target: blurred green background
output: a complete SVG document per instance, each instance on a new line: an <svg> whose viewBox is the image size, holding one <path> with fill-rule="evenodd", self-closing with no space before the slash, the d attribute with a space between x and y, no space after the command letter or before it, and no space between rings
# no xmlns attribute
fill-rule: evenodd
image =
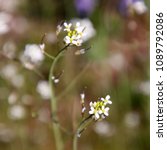
<svg viewBox="0 0 167 150"><path fill-rule="evenodd" d="M79 139L78 150L146 150L150 149L149 112L149 15L149 0L142 1L138 0L126 1L128 0L42 0L0 0L0 150L47 150L55 150L55 146L52 128L52 122L50 108L50 101L47 92L47 86L46 82L48 78L49 70L52 61L46 57L41 64L33 69L26 69L19 59L27 44L39 44L44 33L48 33L45 39L46 51L55 56L60 48L63 47L63 43L60 39L56 37L56 26L63 20L69 21L78 18L82 20L86 18L91 22L94 33L89 40L84 43L83 47L92 47L83 55L74 55L76 48L72 48L66 52L65 56L58 62L55 72L56 75L63 71L59 83L55 85L55 92L59 99L59 109L57 113L61 124L71 133L67 134L62 132L65 145L65 150L72 150L72 137L71 132L75 131L77 124L81 118L80 93L85 92L87 109L90 101L96 100L100 97L104 97L109 94L113 103L110 107L110 115L105 120L91 124L83 133ZM42 96L38 88L42 80L44 84L42 87L46 95Z"/></svg>

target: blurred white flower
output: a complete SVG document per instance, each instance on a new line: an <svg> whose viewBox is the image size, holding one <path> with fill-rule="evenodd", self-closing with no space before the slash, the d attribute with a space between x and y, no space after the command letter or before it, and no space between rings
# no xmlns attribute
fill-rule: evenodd
<svg viewBox="0 0 167 150"><path fill-rule="evenodd" d="M138 87L139 91L145 94L146 95L150 95L150 82L148 81L144 81L142 82L138 85Z"/></svg>
<svg viewBox="0 0 167 150"><path fill-rule="evenodd" d="M7 79L9 79L9 80L13 78L17 73L17 69L16 65L12 64L8 64L4 66L1 70L2 75Z"/></svg>
<svg viewBox="0 0 167 150"><path fill-rule="evenodd" d="M29 69L33 69L35 66L39 66L42 62L44 60L44 56L42 52L41 48L43 48L43 47L44 46L43 45L31 44L27 44L25 47L24 54L23 52L20 58L23 63L25 66L26 67ZM42 47L39 47L41 46L42 46Z"/></svg>
<svg viewBox="0 0 167 150"><path fill-rule="evenodd" d="M11 80L11 82L15 87L19 88L23 86L25 79L24 81L24 76L22 74L18 74L14 76L13 76Z"/></svg>
<svg viewBox="0 0 167 150"><path fill-rule="evenodd" d="M51 93L49 85L47 81L39 81L37 85L37 89L36 87L38 93L40 94L43 99L49 99L51 95Z"/></svg>
<svg viewBox="0 0 167 150"><path fill-rule="evenodd" d="M124 57L122 53L114 53L116 54L112 54L110 58L109 57L108 61L112 68L113 68L118 71L122 71L125 66L126 62Z"/></svg>
<svg viewBox="0 0 167 150"><path fill-rule="evenodd" d="M86 42L87 41L96 35L96 31L94 27L93 26L92 22L87 18L86 19L82 19L76 18L77 19L72 19L71 22L75 24L75 23L79 22L81 27L78 27L78 30L82 31L84 28L84 31L82 37L83 42Z"/></svg>
<svg viewBox="0 0 167 150"><path fill-rule="evenodd" d="M12 92L12 94L11 92L8 98L8 103L11 104L15 104L18 98L18 94L16 92Z"/></svg>
<svg viewBox="0 0 167 150"><path fill-rule="evenodd" d="M14 140L16 136L14 130L10 128L8 128L5 124L1 123L0 124L0 142L8 143L13 141Z"/></svg>
<svg viewBox="0 0 167 150"><path fill-rule="evenodd" d="M6 41L8 42L4 43L3 48L3 52L5 56L11 59L15 57L16 55L16 47L15 43L11 41Z"/></svg>
<svg viewBox="0 0 167 150"><path fill-rule="evenodd" d="M9 22L11 21L11 17L8 13L2 12L0 12L0 35L3 34L1 35L8 33L10 31Z"/></svg>
<svg viewBox="0 0 167 150"><path fill-rule="evenodd" d="M11 106L8 111L8 115L10 119L15 120L19 120L24 119L26 115L26 111L24 107L21 105L18 104Z"/></svg>
<svg viewBox="0 0 167 150"><path fill-rule="evenodd" d="M10 12L15 11L16 10L18 5L23 1L21 0L0 0L0 9L3 10Z"/></svg>
<svg viewBox="0 0 167 150"><path fill-rule="evenodd" d="M9 64L3 67L1 72L3 77L10 81L12 84L13 85L18 88L22 87L24 83L24 79L23 75L19 74L18 73L18 69L16 65L12 64Z"/></svg>
<svg viewBox="0 0 167 150"><path fill-rule="evenodd" d="M138 113L136 112L130 112L125 115L125 120L124 118L125 123L127 126L128 127L133 127L131 128L136 127L140 124L140 117Z"/></svg>
<svg viewBox="0 0 167 150"><path fill-rule="evenodd" d="M144 2L145 1L138 1L134 2L132 6L136 13L140 15L145 13L147 11L147 7Z"/></svg>
<svg viewBox="0 0 167 150"><path fill-rule="evenodd" d="M114 129L108 122L104 121L99 121L101 122L97 122L94 126L94 128L93 128L96 133L102 136L104 136L108 137L113 135L115 130Z"/></svg>
<svg viewBox="0 0 167 150"><path fill-rule="evenodd" d="M62 31L56 31L56 35L55 32L51 32L47 33L46 37L45 38L45 39L47 43L53 43L54 44L57 38L57 35ZM58 29L57 28L57 30L58 30ZM60 30L60 29L59 28L59 30ZM58 34L58 32L59 32L59 33Z"/></svg>

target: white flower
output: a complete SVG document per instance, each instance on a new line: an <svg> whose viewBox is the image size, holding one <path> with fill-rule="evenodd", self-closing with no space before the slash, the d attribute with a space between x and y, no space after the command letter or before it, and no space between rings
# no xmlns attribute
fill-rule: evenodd
<svg viewBox="0 0 167 150"><path fill-rule="evenodd" d="M94 116L96 121L97 120L101 117L100 116L98 110L97 110L93 107L91 107L91 111L90 109L89 114L95 115Z"/></svg>
<svg viewBox="0 0 167 150"><path fill-rule="evenodd" d="M8 103L12 105L13 104L15 104L18 98L18 94L15 92L13 92L9 95L8 99Z"/></svg>
<svg viewBox="0 0 167 150"><path fill-rule="evenodd" d="M108 95L107 94L106 98L100 98L102 99L96 102L91 102L89 103L90 107L90 109L89 114L94 116L92 117L96 120L103 119L107 116L109 115L109 107L106 107L107 104L112 104L112 102L110 100L110 96Z"/></svg>
<svg viewBox="0 0 167 150"><path fill-rule="evenodd" d="M0 12L0 35L2 35L8 33L10 31L10 27L9 24L12 18L8 13Z"/></svg>
<svg viewBox="0 0 167 150"><path fill-rule="evenodd" d="M90 104L90 107L95 107L97 103L97 102L92 103L94 102L90 102L89 106Z"/></svg>
<svg viewBox="0 0 167 150"><path fill-rule="evenodd" d="M36 87L38 93L40 94L43 99L49 99L51 95L51 94L48 82L46 81L39 81L37 85L37 89Z"/></svg>
<svg viewBox="0 0 167 150"><path fill-rule="evenodd" d="M11 79L10 80L15 76L17 75L18 69L16 65L12 64L8 64L2 68L1 71L2 75L7 79Z"/></svg>
<svg viewBox="0 0 167 150"><path fill-rule="evenodd" d="M24 118L26 114L25 108L21 105L14 105L10 107L8 111L8 114L11 119L15 120L19 120Z"/></svg>
<svg viewBox="0 0 167 150"><path fill-rule="evenodd" d="M82 46L80 45L84 42L80 39L76 40L73 40L72 43L73 44L77 46Z"/></svg>
<svg viewBox="0 0 167 150"><path fill-rule="evenodd" d="M147 10L147 8L144 2L145 1L138 1L134 3L133 4L133 8L136 12L136 13L140 15L145 13Z"/></svg>
<svg viewBox="0 0 167 150"><path fill-rule="evenodd" d="M106 107L104 106L103 105L99 113L101 114L105 114L103 115L108 116L109 114L108 115L109 107L104 108Z"/></svg>
<svg viewBox="0 0 167 150"><path fill-rule="evenodd" d="M2 76L10 81L12 84L13 85L18 88L21 88L19 87L23 86L24 82L24 77L20 74L18 73L18 69L16 65L12 64L9 64L7 65L1 69Z"/></svg>
<svg viewBox="0 0 167 150"><path fill-rule="evenodd" d="M21 56L20 58L23 63L26 67L30 67L27 69L31 69L35 66L39 66L42 62L44 60L44 56L41 50L41 47L43 50L44 46L44 45L31 44L27 44L25 47L25 51L24 52Z"/></svg>
<svg viewBox="0 0 167 150"><path fill-rule="evenodd" d="M150 82L148 81L143 81L139 83L138 87L138 91L141 92L146 95L150 95Z"/></svg>
<svg viewBox="0 0 167 150"><path fill-rule="evenodd" d="M107 104L112 104L112 101L110 99L110 95L108 95L104 98L102 98L100 99L104 102L105 106Z"/></svg>
<svg viewBox="0 0 167 150"><path fill-rule="evenodd" d="M114 129L114 128L111 124L106 121L99 121L101 122L97 122L94 126L94 128L93 128L96 133L102 136L107 137L112 136L113 135L115 130Z"/></svg>
<svg viewBox="0 0 167 150"><path fill-rule="evenodd" d="M78 18L71 20L72 23L76 23L77 29L76 27L77 32L82 34L82 38L83 42L86 42L87 41L96 35L96 31L95 28L94 28L92 23L91 20L87 19L89 18L83 19L79 19Z"/></svg>
<svg viewBox="0 0 167 150"><path fill-rule="evenodd" d="M72 43L73 39L72 37L66 36L65 36L64 40L67 45L71 43Z"/></svg>
<svg viewBox="0 0 167 150"><path fill-rule="evenodd" d="M81 27L79 22L77 22L75 26L71 29L72 24L70 23L71 24L67 24L65 21L64 25L65 29L63 30L67 32L66 36L64 37L64 41L66 45L70 44L72 45L81 46L81 45L83 42L82 38L84 29L85 28Z"/></svg>
<svg viewBox="0 0 167 150"><path fill-rule="evenodd" d="M128 112L125 116L124 121L127 126L127 127L131 127L134 128L138 126L139 126L140 122L140 118L141 120L139 113L137 112Z"/></svg>
<svg viewBox="0 0 167 150"><path fill-rule="evenodd" d="M72 25L71 23L67 24L68 23L64 22L64 27L65 27L64 31L71 31L71 29L70 29Z"/></svg>

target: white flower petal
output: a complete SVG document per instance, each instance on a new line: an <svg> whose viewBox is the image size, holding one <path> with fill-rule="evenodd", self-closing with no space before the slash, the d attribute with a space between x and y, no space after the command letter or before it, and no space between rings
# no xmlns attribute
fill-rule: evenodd
<svg viewBox="0 0 167 150"><path fill-rule="evenodd" d="M108 100L110 99L110 95L107 95L105 99Z"/></svg>
<svg viewBox="0 0 167 150"><path fill-rule="evenodd" d="M99 98L103 101L106 99L103 98Z"/></svg>
<svg viewBox="0 0 167 150"><path fill-rule="evenodd" d="M107 107L106 106L105 111L109 111L109 109L111 108Z"/></svg>
<svg viewBox="0 0 167 150"><path fill-rule="evenodd" d="M99 117L98 111L96 114L95 112L95 120L99 119L100 115Z"/></svg>

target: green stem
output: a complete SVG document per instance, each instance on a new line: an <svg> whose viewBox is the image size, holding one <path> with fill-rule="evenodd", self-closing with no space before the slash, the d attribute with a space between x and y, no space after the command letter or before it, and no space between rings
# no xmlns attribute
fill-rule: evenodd
<svg viewBox="0 0 167 150"><path fill-rule="evenodd" d="M77 146L78 138L77 132L74 136L73 141L73 150L77 150Z"/></svg>
<svg viewBox="0 0 167 150"><path fill-rule="evenodd" d="M78 136L79 138L81 134L93 120L92 115L91 115L86 118L80 123L76 132L73 139L73 150L77 150Z"/></svg>
<svg viewBox="0 0 167 150"><path fill-rule="evenodd" d="M43 51L44 54L51 59L54 60L55 57L54 57L45 51Z"/></svg>
<svg viewBox="0 0 167 150"><path fill-rule="evenodd" d="M66 46L62 49L61 49L54 59L51 66L49 74L49 84L51 91L51 110L53 117L54 121L55 119L57 123L53 122L53 126L54 136L56 144L56 150L63 150L64 144L63 146L63 141L61 135L60 129L58 121L58 117L56 116L57 108L57 99L55 95L54 89L54 85L52 79L52 78L54 74L54 69L57 62L60 57L62 56L63 52L69 45Z"/></svg>

